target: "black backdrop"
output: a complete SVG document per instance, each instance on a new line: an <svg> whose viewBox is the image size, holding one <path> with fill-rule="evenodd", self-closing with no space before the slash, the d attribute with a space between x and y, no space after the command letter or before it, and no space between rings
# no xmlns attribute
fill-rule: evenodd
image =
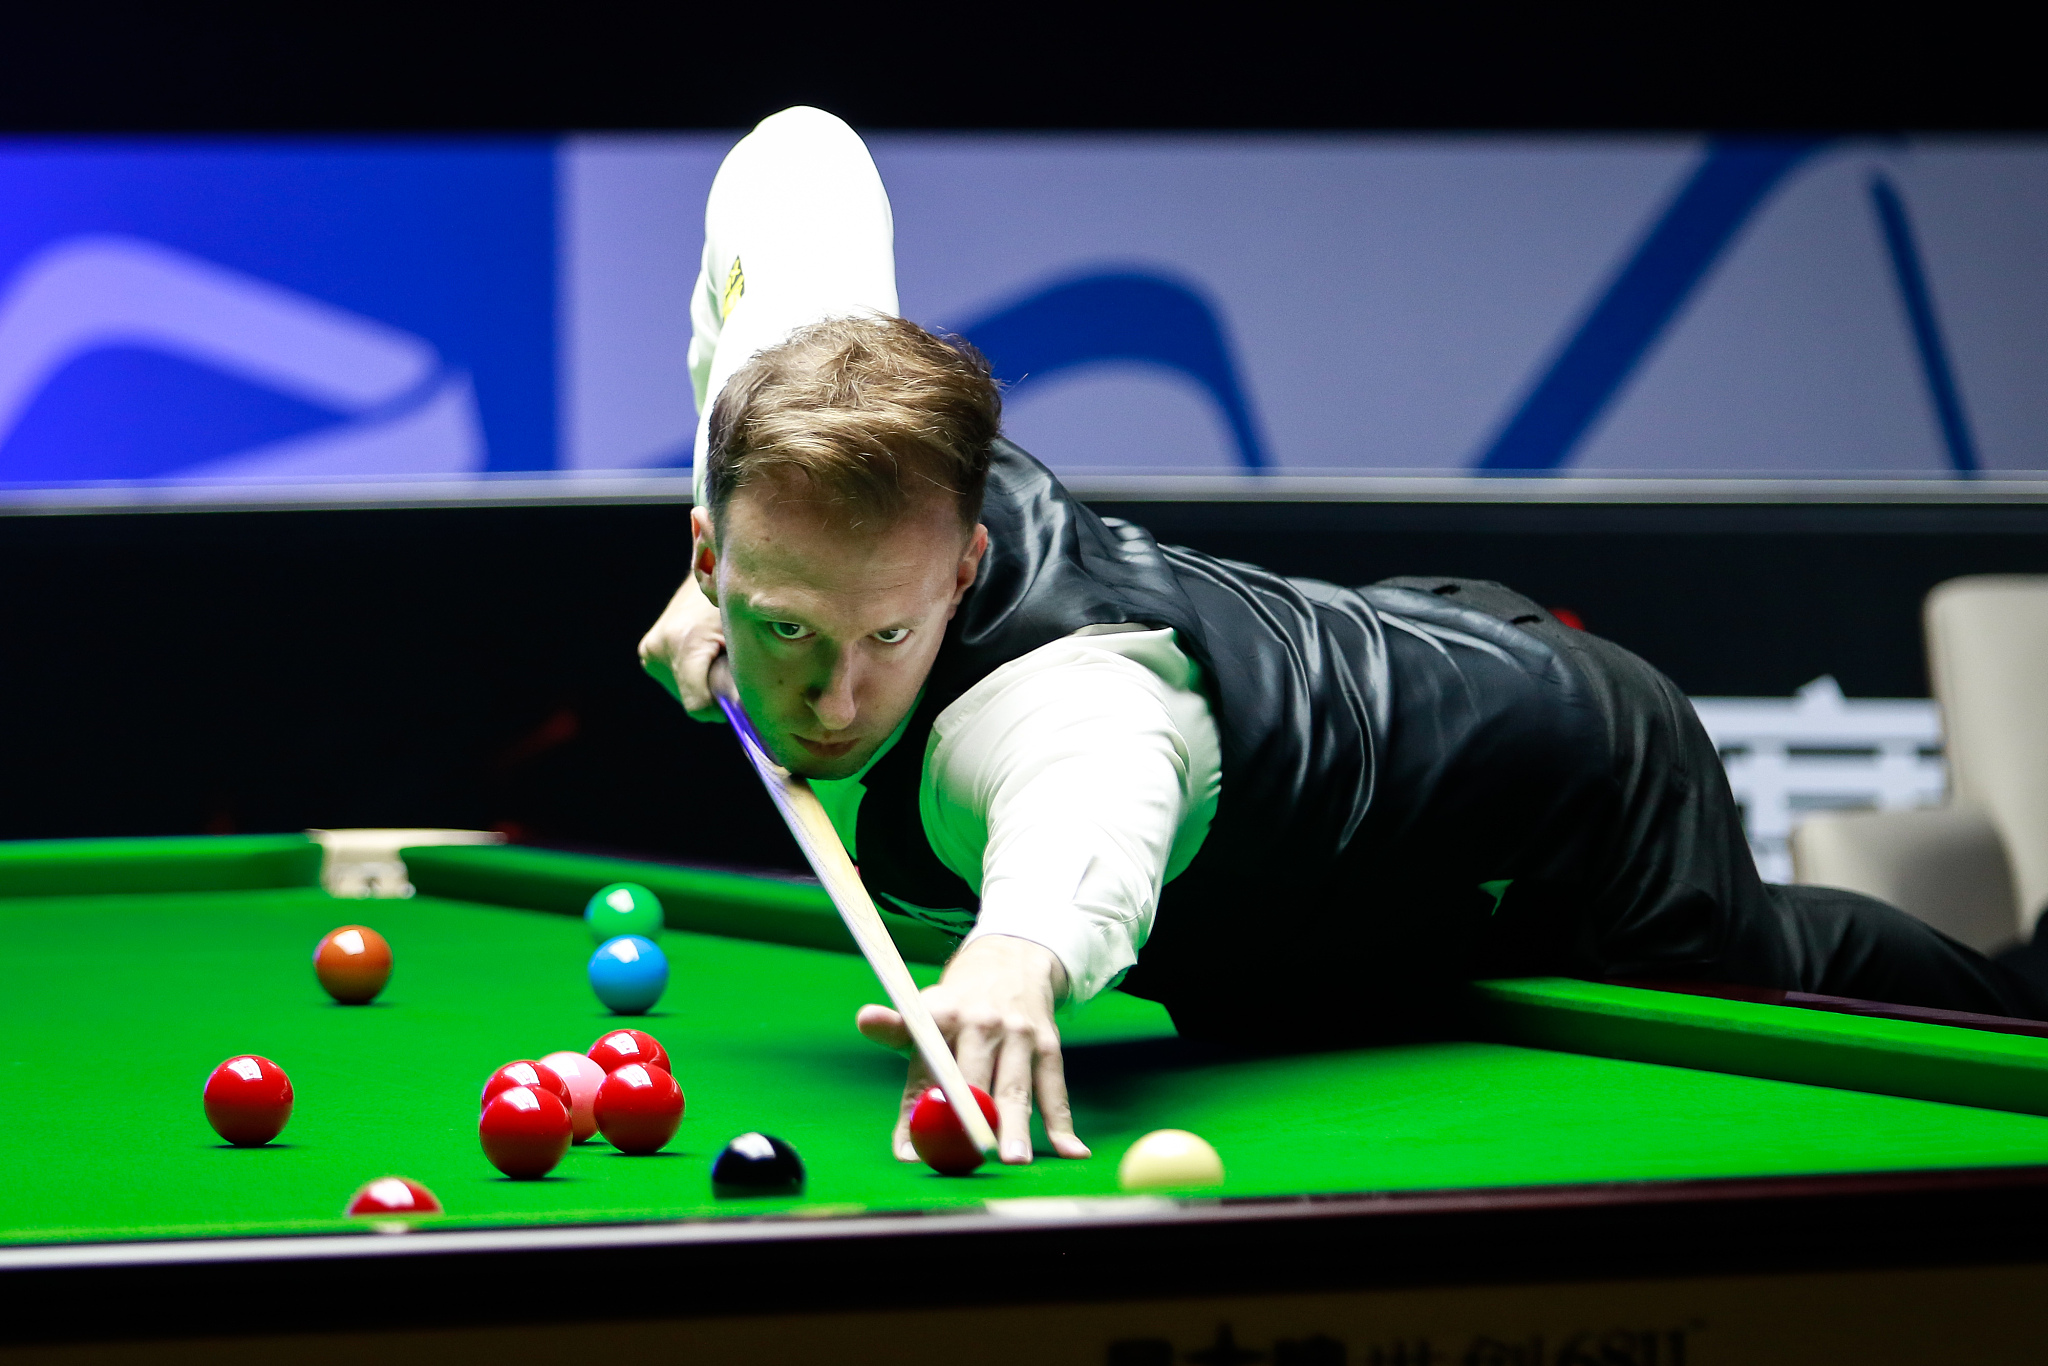
<svg viewBox="0 0 2048 1366"><path fill-rule="evenodd" d="M0 517L0 837L291 829L325 825L495 825L531 842L745 866L795 867L796 855L723 729L691 724L639 670L633 648L687 564L687 511L675 505L626 505ZM1916 613L1927 587L1961 572L2048 572L2048 508L1709 507L1154 503L1103 507L1178 541L1285 570L1355 583L1404 572L1500 578L1646 656L1693 694L1782 695L1821 672L1833 672L1851 695L1925 695Z"/></svg>
<svg viewBox="0 0 2048 1366"><path fill-rule="evenodd" d="M518 6L419 0L403 6L311 0L259 6L73 0L11 6L0 39L0 128L55 130L214 129L525 129L745 126L792 102L817 103L869 128L1930 129L2041 127L2048 99L2025 6L1955 3L1858 10L1793 4L1481 5L1414 0L1354 5L1171 6L1114 0L1040 0L1029 6L948 3L728 5L627 2Z"/></svg>

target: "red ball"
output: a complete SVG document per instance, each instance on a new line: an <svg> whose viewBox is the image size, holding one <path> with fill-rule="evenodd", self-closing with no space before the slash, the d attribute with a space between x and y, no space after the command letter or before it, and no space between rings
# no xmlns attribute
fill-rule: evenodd
<svg viewBox="0 0 2048 1366"><path fill-rule="evenodd" d="M241 1055L224 1061L210 1076L203 1090L204 1109L209 1123L224 1140L236 1146L260 1146L273 1140L284 1128L292 1112L294 1095L288 1076L273 1062L257 1055Z"/></svg>
<svg viewBox="0 0 2048 1366"><path fill-rule="evenodd" d="M934 1086L921 1095L912 1112L910 1130L913 1147L920 1159L943 1175L967 1175L982 1165L987 1157L970 1139L941 1088ZM999 1118L991 1097L979 1087L969 1087L982 1113L993 1130L999 1126Z"/></svg>
<svg viewBox="0 0 2048 1366"><path fill-rule="evenodd" d="M542 1062L521 1060L505 1064L496 1070L487 1081L482 1091L480 1104L487 1107L493 1098L503 1091L515 1086L524 1086L551 1091L567 1107L573 1108L572 1094L566 1082L555 1069Z"/></svg>
<svg viewBox="0 0 2048 1366"><path fill-rule="evenodd" d="M419 1183L408 1178L388 1176L367 1183L357 1191L345 1210L346 1217L421 1216L443 1212L443 1207L433 1193Z"/></svg>
<svg viewBox="0 0 2048 1366"><path fill-rule="evenodd" d="M545 1175L559 1163L571 1143L572 1129L569 1111L551 1090L516 1085L499 1093L484 1109L479 1122L479 1134L486 1157L505 1175L516 1179L534 1179Z"/></svg>
<svg viewBox="0 0 2048 1366"><path fill-rule="evenodd" d="M336 1001L345 1004L365 1004L375 998L389 981L393 960L390 946L376 931L360 925L348 925L329 932L316 945L314 960L316 975L322 986Z"/></svg>
<svg viewBox="0 0 2048 1366"><path fill-rule="evenodd" d="M608 1074L620 1066L630 1063L650 1065L672 1072L669 1056L661 1044L651 1036L636 1029L619 1029L602 1036L588 1051L588 1056Z"/></svg>
<svg viewBox="0 0 2048 1366"><path fill-rule="evenodd" d="M636 1155L653 1154L666 1145L675 1135L686 1106L683 1092L670 1073L658 1067L629 1062L614 1069L599 1088L594 1107L599 1132L620 1151Z"/></svg>

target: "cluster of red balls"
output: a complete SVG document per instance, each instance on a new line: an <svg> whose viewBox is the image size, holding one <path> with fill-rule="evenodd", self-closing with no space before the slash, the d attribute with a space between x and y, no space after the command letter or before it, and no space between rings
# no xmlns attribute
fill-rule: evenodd
<svg viewBox="0 0 2048 1366"><path fill-rule="evenodd" d="M494 1071L482 1089L479 1134L485 1156L501 1172L514 1179L539 1179L560 1163L570 1146L600 1134L626 1155L657 1153L674 1138L684 1113L685 1099L663 1045L639 1029L618 1029L603 1035L584 1055L567 1051L507 1063ZM223 1140L238 1146L260 1146L276 1139L292 1115L293 1089L284 1071L268 1058L247 1053L226 1060L210 1076L202 1093L207 1119ZM388 943L371 928L350 924L324 935L314 951L314 967L320 983L339 1004L364 1005L374 999L388 982L394 961ZM979 1167L986 1157L968 1138L942 1091L934 1087L918 1100L909 1127L917 1154L941 1174L963 1175ZM417 1182L394 1176L371 1181L357 1192L346 1213L395 1220L442 1211L437 1198ZM998 1123L994 1105L979 1087L970 1090L992 1128Z"/></svg>
<svg viewBox="0 0 2048 1366"><path fill-rule="evenodd" d="M672 1140L683 1116L686 1098L671 1074L669 1055L659 1042L639 1030L623 1029L604 1034L586 1054L556 1053L541 1061L519 1060L496 1069L483 1087L479 1133L485 1157L505 1175L522 1180L544 1176L558 1164L571 1144L601 1134L624 1154L642 1155L656 1153ZM275 1140L293 1113L293 1091L289 1078L274 1061L254 1054L231 1057L213 1071L202 1092L207 1120L226 1143L257 1147ZM388 1177L364 1185L347 1208L350 1215L431 1214L442 1208L429 1190L405 1178Z"/></svg>
<svg viewBox="0 0 2048 1366"><path fill-rule="evenodd" d="M670 1057L659 1042L639 1030L619 1029L602 1036L585 1055L558 1052L540 1060L518 1060L498 1068L484 1085L479 1132L486 1158L509 1178L537 1179L557 1166L571 1145L598 1133L624 1153L643 1156L659 1151L674 1137L684 1113L685 1097L672 1075Z"/></svg>
<svg viewBox="0 0 2048 1366"><path fill-rule="evenodd" d="M544 1176L560 1162L570 1146L600 1134L625 1154L657 1153L673 1139L684 1113L685 1099L664 1046L643 1031L622 1029L605 1033L585 1054L558 1052L539 1060L512 1061L494 1071L482 1090L479 1134L486 1158L509 1178L532 1179ZM209 1076L202 1095L208 1121L224 1141L235 1146L261 1146L277 1139L292 1115L294 1095L288 1075L269 1058L248 1053L227 1059ZM388 943L368 926L349 925L323 936L314 950L314 969L322 987L341 1005L364 1005L374 999L388 982L394 960ZM442 1212L440 1203L424 1186L407 1178L391 1176L365 1183L347 1206L347 1215L395 1219Z"/></svg>

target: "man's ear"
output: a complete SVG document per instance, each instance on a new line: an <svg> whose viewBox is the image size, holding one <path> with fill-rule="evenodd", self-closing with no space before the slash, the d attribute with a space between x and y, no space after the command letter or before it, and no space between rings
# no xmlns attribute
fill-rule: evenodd
<svg viewBox="0 0 2048 1366"><path fill-rule="evenodd" d="M989 535L985 525L977 524L962 554L957 567L956 584L952 599L951 608L955 610L967 590L972 587L978 573L978 567L988 548Z"/></svg>
<svg viewBox="0 0 2048 1366"><path fill-rule="evenodd" d="M708 510L700 506L692 509L691 516L693 543L691 570L700 590L711 603L717 604L717 569L718 555L714 527Z"/></svg>

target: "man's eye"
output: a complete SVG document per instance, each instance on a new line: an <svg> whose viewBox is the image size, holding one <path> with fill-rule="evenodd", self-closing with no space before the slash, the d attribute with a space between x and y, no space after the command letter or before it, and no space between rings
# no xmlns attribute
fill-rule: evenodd
<svg viewBox="0 0 2048 1366"><path fill-rule="evenodd" d="M770 628L778 638L791 641L804 639L811 634L809 629L797 623L784 621L769 622Z"/></svg>
<svg viewBox="0 0 2048 1366"><path fill-rule="evenodd" d="M910 628L899 628L887 628L873 633L875 639L884 644L892 645L900 642L907 638Z"/></svg>

